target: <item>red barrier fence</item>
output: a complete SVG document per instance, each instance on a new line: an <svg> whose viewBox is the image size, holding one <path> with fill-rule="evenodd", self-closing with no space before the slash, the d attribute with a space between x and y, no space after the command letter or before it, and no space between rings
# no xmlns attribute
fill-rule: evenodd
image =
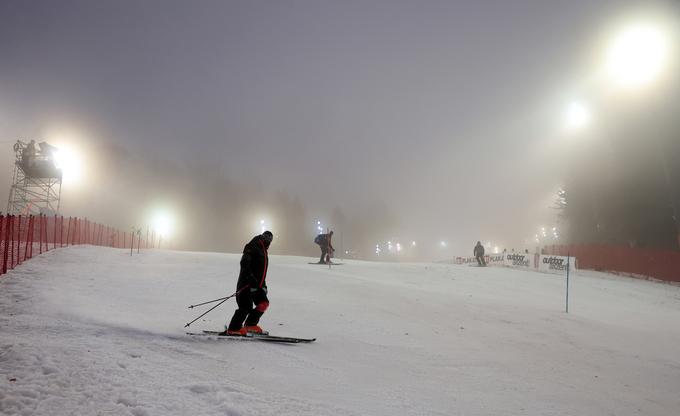
<svg viewBox="0 0 680 416"><path fill-rule="evenodd" d="M680 252L668 250L599 245L556 245L544 247L545 254L560 255L565 256L569 254L576 257L578 261L578 268L602 271L608 271L646 277L671 282L680 282Z"/></svg>
<svg viewBox="0 0 680 416"><path fill-rule="evenodd" d="M0 215L0 276L24 261L44 252L60 247L83 244L105 246L119 248L134 248L135 236L131 231L127 233L84 219L72 217L68 218L42 215L34 216L28 216ZM141 241L141 233L137 232L137 247L143 245L148 248L148 241Z"/></svg>

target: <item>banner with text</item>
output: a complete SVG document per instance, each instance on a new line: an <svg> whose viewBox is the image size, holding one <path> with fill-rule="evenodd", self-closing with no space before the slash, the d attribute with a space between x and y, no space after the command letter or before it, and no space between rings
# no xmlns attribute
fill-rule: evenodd
<svg viewBox="0 0 680 416"><path fill-rule="evenodd" d="M574 257L561 256L549 255L541 255L540 257L538 270L542 272L558 274L566 274L567 264L568 259L569 261L570 271L576 271L576 258Z"/></svg>
<svg viewBox="0 0 680 416"><path fill-rule="evenodd" d="M484 257L485 261L488 266L504 266L504 258L503 254L492 254L490 255L485 255ZM469 257L456 257L454 263L462 265L478 265L477 259L471 256Z"/></svg>
<svg viewBox="0 0 680 416"><path fill-rule="evenodd" d="M534 255L525 253L506 253L504 256L504 265L508 267L527 269L531 269L535 268L534 263Z"/></svg>

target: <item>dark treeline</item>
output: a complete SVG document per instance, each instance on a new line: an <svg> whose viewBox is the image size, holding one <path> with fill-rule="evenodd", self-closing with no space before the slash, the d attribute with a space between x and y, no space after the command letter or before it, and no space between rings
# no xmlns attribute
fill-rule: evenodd
<svg viewBox="0 0 680 416"><path fill-rule="evenodd" d="M571 155L571 170L558 198L557 204L567 225L567 241L574 243L597 243L670 249L679 249L680 221L678 217L680 177L680 122L668 118L666 123L636 123L618 118L619 128L613 128L585 144L576 152Z"/></svg>

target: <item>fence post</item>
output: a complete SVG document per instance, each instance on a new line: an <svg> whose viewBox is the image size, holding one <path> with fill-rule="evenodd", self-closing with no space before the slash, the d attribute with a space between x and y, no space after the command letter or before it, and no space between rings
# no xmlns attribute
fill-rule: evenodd
<svg viewBox="0 0 680 416"><path fill-rule="evenodd" d="M48 226L47 215L45 214L42 219L44 231L45 253L49 251L48 236Z"/></svg>
<svg viewBox="0 0 680 416"><path fill-rule="evenodd" d="M36 217L34 216L32 216L31 227L31 237L30 254L30 258L32 258L32 256L35 240L35 227Z"/></svg>
<svg viewBox="0 0 680 416"><path fill-rule="evenodd" d="M49 252L49 217L45 214L43 219L44 227L44 232L45 248L45 252Z"/></svg>
<svg viewBox="0 0 680 416"><path fill-rule="evenodd" d="M28 249L28 245L30 229L29 228L30 219L30 215L26 217L27 222L26 225L26 238L24 244L25 245L23 261L25 261L27 257Z"/></svg>
<svg viewBox="0 0 680 416"><path fill-rule="evenodd" d="M28 248L29 235L30 229L29 230L30 215L25 217L25 228L26 232L25 233L24 250L24 254L23 261L25 261L27 256Z"/></svg>
<svg viewBox="0 0 680 416"><path fill-rule="evenodd" d="M2 274L5 274L7 271L7 265L9 245L8 243L9 237L8 233L9 229L8 224L8 220L9 216L5 217L0 215L1 222L0 220L0 225L4 225L4 246L3 255L2 270ZM2 231L2 227L0 227L0 231Z"/></svg>
<svg viewBox="0 0 680 416"><path fill-rule="evenodd" d="M42 252L42 214L38 214L38 226L39 230L38 234L39 238L39 254L43 253Z"/></svg>
<svg viewBox="0 0 680 416"><path fill-rule="evenodd" d="M42 254L43 232L42 223L42 214L39 214L39 254Z"/></svg>
<svg viewBox="0 0 680 416"><path fill-rule="evenodd" d="M14 229L14 220L15 216L14 215L10 215L9 217L10 221L9 225L10 229L11 249L10 247L11 252L10 256L9 265L10 269L14 269L15 265L14 260L14 250L15 246Z"/></svg>
<svg viewBox="0 0 680 416"><path fill-rule="evenodd" d="M69 244L72 245L72 235L71 231L72 223L72 218L70 215L69 220L67 233L67 237L66 241L68 247Z"/></svg>
<svg viewBox="0 0 680 416"><path fill-rule="evenodd" d="M569 282L570 262L570 254L568 251L567 256L567 260L566 281L566 305L565 312L569 314Z"/></svg>
<svg viewBox="0 0 680 416"><path fill-rule="evenodd" d="M22 217L20 214L18 217L19 222L18 231L17 255L17 264L21 262L20 249L21 251L21 231Z"/></svg>
<svg viewBox="0 0 680 416"><path fill-rule="evenodd" d="M28 220L27 231L26 246L24 260L29 259L31 258L32 254L32 250L33 246L32 242L33 232L32 225L33 227L33 215L29 215Z"/></svg>

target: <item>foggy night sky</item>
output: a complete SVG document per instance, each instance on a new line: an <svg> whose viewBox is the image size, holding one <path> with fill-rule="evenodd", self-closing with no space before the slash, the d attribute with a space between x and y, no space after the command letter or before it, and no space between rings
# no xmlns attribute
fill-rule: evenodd
<svg viewBox="0 0 680 416"><path fill-rule="evenodd" d="M72 135L88 149L117 149L137 157L134 174L146 178L139 183L162 183L163 175L152 168L157 160L192 168L200 166L220 174L241 188L240 199L261 191L281 192L299 200L311 222L316 218L329 222L336 208L349 218L357 218L370 211L387 209L397 223L393 236L376 234L375 240L394 239L451 243L448 254L470 254L477 239L520 248L540 225L557 225L552 204L564 173L559 151L561 111L587 68L592 41L611 20L631 9L655 2L592 0L556 1L137 1L0 1L0 201L3 212L11 179L11 144L18 139L50 140L52 134ZM91 183L79 190L63 190L63 213L128 226L107 203L117 200L108 194L105 207L89 203L104 191ZM117 197L121 200L155 193L149 186ZM94 178L99 165L86 167Z"/></svg>

